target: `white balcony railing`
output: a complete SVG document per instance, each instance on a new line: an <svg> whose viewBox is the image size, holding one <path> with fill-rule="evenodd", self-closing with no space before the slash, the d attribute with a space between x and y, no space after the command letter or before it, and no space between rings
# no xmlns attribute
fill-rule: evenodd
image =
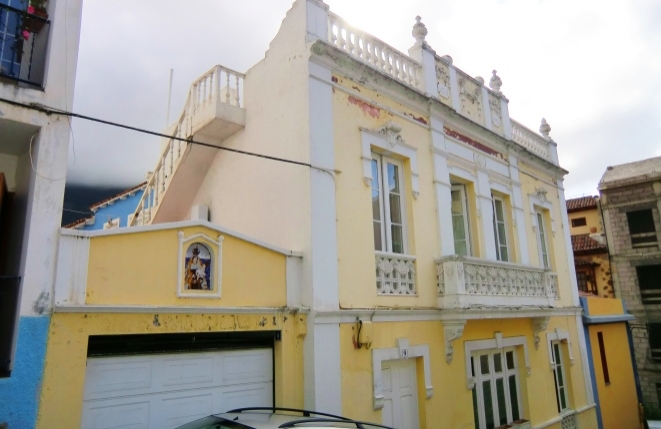
<svg viewBox="0 0 661 429"><path fill-rule="evenodd" d="M396 79L410 86L420 89L420 83L421 65L406 55L373 36L349 25L341 17L329 12L329 29L328 42L352 56L392 76Z"/></svg>
<svg viewBox="0 0 661 429"><path fill-rule="evenodd" d="M376 272L376 286L378 295L386 295L413 296L417 294L416 281L415 256L380 252L376 252L375 258Z"/></svg>
<svg viewBox="0 0 661 429"><path fill-rule="evenodd" d="M217 65L211 69L191 84L183 110L177 122L167 132L178 139L169 139L147 184L145 191L133 217L131 226L148 224L155 213L169 184L181 158L185 154L188 143L179 139L189 139L193 133L194 114L199 110L215 103L222 103L242 108L240 95L245 75L219 65Z"/></svg>
<svg viewBox="0 0 661 429"><path fill-rule="evenodd" d="M512 126L512 140L537 155L550 161L551 157L549 142L540 135L512 119L510 119Z"/></svg>
<svg viewBox="0 0 661 429"><path fill-rule="evenodd" d="M446 307L465 307L473 305L514 306L555 306L554 302L558 295L557 274L553 273L546 269L510 263L458 256L443 257L437 260L437 284L439 299L439 303Z"/></svg>

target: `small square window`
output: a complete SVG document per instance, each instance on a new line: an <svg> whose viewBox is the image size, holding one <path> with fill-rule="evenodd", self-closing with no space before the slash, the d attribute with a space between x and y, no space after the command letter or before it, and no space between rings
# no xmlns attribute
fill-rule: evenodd
<svg viewBox="0 0 661 429"><path fill-rule="evenodd" d="M580 218L571 219L572 227L575 227L586 226L587 224L585 216Z"/></svg>

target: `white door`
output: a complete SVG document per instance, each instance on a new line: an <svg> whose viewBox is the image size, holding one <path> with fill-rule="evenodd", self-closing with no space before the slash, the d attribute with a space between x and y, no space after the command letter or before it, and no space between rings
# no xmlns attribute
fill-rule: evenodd
<svg viewBox="0 0 661 429"><path fill-rule="evenodd" d="M201 417L239 407L258 406L273 406L273 362L271 349L248 350L94 358L89 358L87 362L82 418L82 429L109 429L113 428L148 429L173 428Z"/></svg>
<svg viewBox="0 0 661 429"><path fill-rule="evenodd" d="M384 401L383 414L383 424L394 427L398 429L419 429L419 423L416 368L416 363L415 359L407 359L405 360L398 360L386 361L382 363L382 377Z"/></svg>

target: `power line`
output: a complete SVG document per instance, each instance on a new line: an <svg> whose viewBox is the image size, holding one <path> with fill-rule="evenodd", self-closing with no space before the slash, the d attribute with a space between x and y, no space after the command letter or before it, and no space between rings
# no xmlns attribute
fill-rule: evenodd
<svg viewBox="0 0 661 429"><path fill-rule="evenodd" d="M216 146L211 144L196 141L191 138L187 139L156 132L148 130L101 119L85 115L49 107L36 103L27 104L3 98L0 98L0 101L13 105L37 111L48 114L53 114L82 119L107 125L117 127L134 131L155 136L184 142L226 151L280 162L302 166L330 173L334 171L314 166L308 163L281 158L237 149Z"/></svg>

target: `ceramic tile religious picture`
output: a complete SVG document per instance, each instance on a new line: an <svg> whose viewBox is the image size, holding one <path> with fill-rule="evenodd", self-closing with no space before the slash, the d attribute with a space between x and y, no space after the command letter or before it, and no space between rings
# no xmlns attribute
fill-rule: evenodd
<svg viewBox="0 0 661 429"><path fill-rule="evenodd" d="M192 243L187 250L185 260L185 290L204 290L209 291L213 289L211 278L212 257L210 251L204 244L198 243Z"/></svg>

